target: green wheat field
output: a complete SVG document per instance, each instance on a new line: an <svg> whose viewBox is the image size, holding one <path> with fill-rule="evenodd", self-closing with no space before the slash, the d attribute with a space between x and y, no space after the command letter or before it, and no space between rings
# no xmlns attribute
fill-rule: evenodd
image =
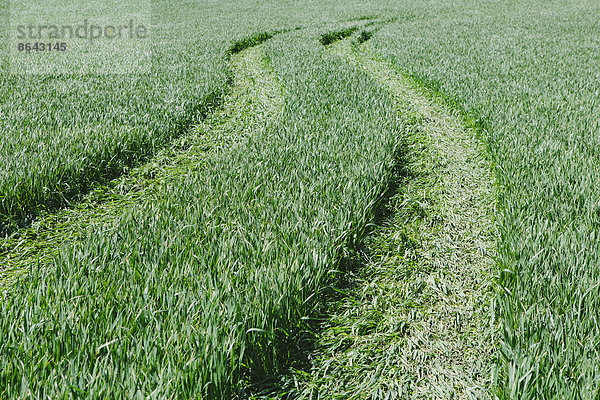
<svg viewBox="0 0 600 400"><path fill-rule="evenodd" d="M109 0L2 0L0 10L0 399L599 399L600 392L600 2L560 0Z"/></svg>

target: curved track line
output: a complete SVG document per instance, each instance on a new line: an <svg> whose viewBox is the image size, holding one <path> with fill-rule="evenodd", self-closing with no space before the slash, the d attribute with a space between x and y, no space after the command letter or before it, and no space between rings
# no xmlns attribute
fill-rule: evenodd
<svg viewBox="0 0 600 400"><path fill-rule="evenodd" d="M316 391L319 398L448 398L486 398L491 384L496 328L491 320L490 306L493 295L493 264L495 229L493 222L495 202L493 178L481 144L452 111L431 100L410 81L385 62L376 59L365 51L353 51L350 39L333 43L329 48L332 53L360 67L391 95L400 117L415 122L416 133L408 139L407 164L399 179L399 191L391 200L393 216L371 234L367 241L370 254L363 271L320 340L321 350L307 392L311 397Z"/></svg>
<svg viewBox="0 0 600 400"><path fill-rule="evenodd" d="M203 164L203 160L229 148L277 118L283 107L283 97L282 90L264 57L263 46L257 45L232 55L230 67L233 78L230 92L225 98L222 107L203 120L198 121L189 131L174 141L171 147L162 150L149 162L132 170L127 174L111 182L108 186L89 193L81 203L52 215L41 217L28 228L18 231L8 239L0 239L0 293L7 289L31 268L46 265L52 261L53 255L63 247L87 232L95 230L102 226L109 226L125 207L135 207L136 200L166 184L176 175L190 173L189 167Z"/></svg>

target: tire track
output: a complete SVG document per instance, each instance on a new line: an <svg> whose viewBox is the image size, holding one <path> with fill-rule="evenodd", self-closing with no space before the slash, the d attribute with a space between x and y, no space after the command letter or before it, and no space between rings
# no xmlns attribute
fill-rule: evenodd
<svg viewBox="0 0 600 400"><path fill-rule="evenodd" d="M47 265L52 262L53 256L63 247L90 232L111 227L124 209L135 206L140 199L168 184L179 175L193 173L192 167L198 167L209 158L231 148L248 136L262 129L278 117L283 108L283 92L264 54L263 47L259 42L255 45L232 54L230 65L232 78L231 91L224 97L223 105L203 120L199 119L188 132L176 139L171 146L162 150L149 162L133 169L129 173L86 195L83 201L57 213L40 217L28 228L19 230L7 238L0 238L0 293L6 291L31 268Z"/></svg>
<svg viewBox="0 0 600 400"><path fill-rule="evenodd" d="M398 191L390 200L388 206L391 216L366 239L367 253L360 271L353 277L348 296L337 305L320 339L312 373L302 392L303 397L356 399L377 398L487 398L492 382L494 346L498 334L489 310L493 295L493 261L496 234L493 219L495 203L494 182L481 145L475 138L475 133L465 127L459 115L432 100L411 81L397 72L388 64L365 51L355 49L351 40L341 40L328 47L329 51L362 69L390 94L401 118L412 121L414 132L408 133L405 164L397 177Z"/></svg>

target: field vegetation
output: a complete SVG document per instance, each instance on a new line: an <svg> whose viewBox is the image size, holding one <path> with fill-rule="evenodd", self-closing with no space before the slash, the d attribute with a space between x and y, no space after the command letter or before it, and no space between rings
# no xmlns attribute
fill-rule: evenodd
<svg viewBox="0 0 600 400"><path fill-rule="evenodd" d="M66 74L61 76L0 74L0 85L3 100L0 104L2 139L0 147L0 232L9 232L28 223L43 210L53 210L89 191L96 183L104 183L145 159L188 128L192 117L198 113L203 114L220 102L227 89L228 76L227 59L236 42L244 38L254 39L254 35L278 29L294 28L302 24L306 18L328 21L334 10L325 14L309 10L303 15L294 15L294 8L287 4L277 20L259 18L265 12L271 13L269 4L256 5L212 2L199 6L192 2L153 1L151 12L153 19L152 46L152 67L150 73L111 74L109 80L105 74ZM19 13L19 2L6 1L2 9L2 19L10 22L9 12ZM81 11L71 10L73 23L79 23ZM3 59L8 72L8 58L5 51ZM1 30L7 35L8 22ZM42 2L35 6L42 8L47 6Z"/></svg>
<svg viewBox="0 0 600 400"><path fill-rule="evenodd" d="M599 340L600 204L598 149L600 6L595 1L399 1L365 2L192 1L153 1L153 64L150 74L110 75L9 75L5 56L0 77L0 316L0 398L228 398L302 396L310 398L489 397L503 399L594 399L600 392ZM0 3L0 22L19 10ZM462 365L467 361L481 376L472 380Z"/></svg>

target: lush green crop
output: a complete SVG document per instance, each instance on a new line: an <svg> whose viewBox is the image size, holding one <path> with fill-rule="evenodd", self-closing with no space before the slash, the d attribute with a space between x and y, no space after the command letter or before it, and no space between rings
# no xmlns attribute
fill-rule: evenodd
<svg viewBox="0 0 600 400"><path fill-rule="evenodd" d="M58 76L9 74L6 63L0 78L0 129L2 136L0 143L0 233L10 226L27 223L42 210L56 208L88 191L94 183L106 181L155 152L167 142L182 133L196 114L204 113L218 102L227 88L227 58L232 45L253 33L295 27L304 23L306 19L328 21L334 12L322 13L317 10L307 10L304 15L297 14L291 4L277 3L284 10L275 14L268 2L251 7L243 2L208 2L202 5L185 1L152 1L152 65L149 73L117 74L71 74ZM0 11L3 20L8 20L8 3L4 2ZM78 22L81 16L73 10L73 21ZM15 5L10 11L14 14L21 12ZM262 18L265 12L278 18ZM44 2L36 4L43 9ZM110 58L110 48L105 56ZM8 24L2 26L3 33Z"/></svg>
<svg viewBox="0 0 600 400"><path fill-rule="evenodd" d="M372 216L374 205L385 189L403 127L386 92L360 70L324 51L323 46L354 33L371 57L385 59L454 106L479 133L494 164L498 189L498 288L494 308L504 335L497 348L501 361L494 394L501 398L595 398L600 392L599 341L600 203L598 145L600 18L598 3L531 0L515 2L462 0L365 2L269 1L176 1L153 1L153 65L149 74L30 76L9 75L5 57L0 78L0 233L30 221L43 210L59 207L149 157L213 111L230 93L229 58L240 50L263 42L265 58L253 63L282 86L283 111L265 111L246 104L242 115L226 116L222 126L210 119L205 130L227 132L228 141L200 157L183 151L156 175L152 171L139 195L120 206L43 257L27 263L27 276L2 294L0 306L0 397L170 398L225 397L240 393L243 376L262 378L281 371L291 356L288 347L344 247L357 241ZM8 7L0 3L0 35L6 37Z"/></svg>
<svg viewBox="0 0 600 400"><path fill-rule="evenodd" d="M123 169L155 150L184 129L191 115L196 112L204 112L221 97L226 85L225 43L215 39L189 47L188 40L172 27L171 7L157 4L155 13L164 17L157 19L153 47L154 60L150 74L88 75L49 76L0 74L1 99L0 105L2 140L0 144L0 223L4 228L9 224L26 222L42 208L60 206L68 199L87 191L93 183L121 173ZM185 8L179 8L176 13L185 12Z"/></svg>

